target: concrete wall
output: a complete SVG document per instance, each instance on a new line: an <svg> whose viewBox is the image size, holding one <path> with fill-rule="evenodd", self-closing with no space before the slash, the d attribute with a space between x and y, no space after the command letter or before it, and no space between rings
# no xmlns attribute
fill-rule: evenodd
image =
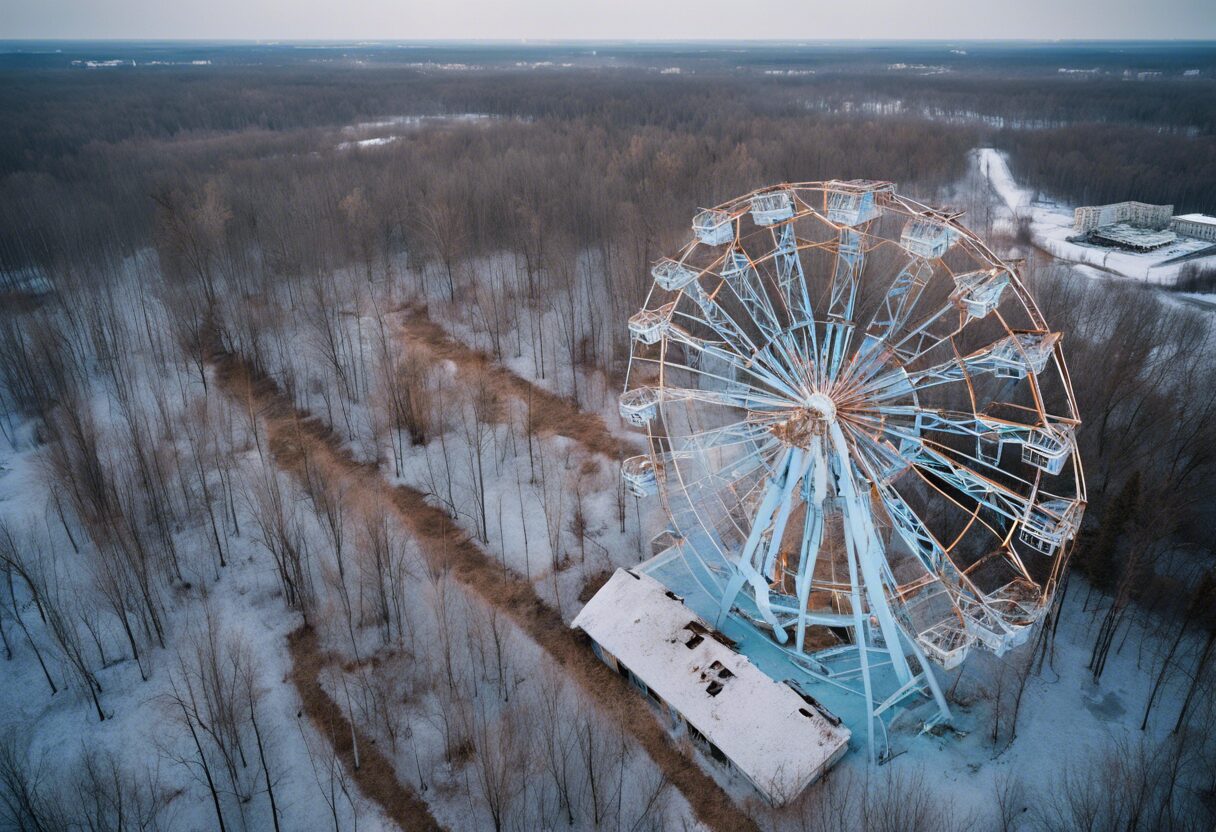
<svg viewBox="0 0 1216 832"><path fill-rule="evenodd" d="M1170 222L1170 227L1175 233L1216 243L1216 223L1207 223L1175 218Z"/></svg>
<svg viewBox="0 0 1216 832"><path fill-rule="evenodd" d="M1074 212L1074 229L1081 232L1091 230L1098 227L1123 222L1139 227L1163 229L1169 225L1173 210L1173 205L1155 205L1134 201L1127 201L1105 205L1077 207Z"/></svg>

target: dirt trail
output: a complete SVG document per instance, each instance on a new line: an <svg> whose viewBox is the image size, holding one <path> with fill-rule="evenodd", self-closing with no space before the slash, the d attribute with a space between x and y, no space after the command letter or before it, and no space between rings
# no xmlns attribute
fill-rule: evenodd
<svg viewBox="0 0 1216 832"><path fill-rule="evenodd" d="M582 410L573 402L541 387L509 370L487 353L469 346L452 337L441 325L430 318L424 308L408 307L403 310L404 316L403 339L413 350L426 353L437 359L453 361L463 378L482 380L499 395L513 397L525 402L531 402L533 420L539 433L561 435L578 442L591 451L601 453L615 461L643 452L642 442L612 435L601 416Z"/></svg>
<svg viewBox="0 0 1216 832"><path fill-rule="evenodd" d="M670 782L682 793L699 821L714 830L758 830L755 824L699 766L682 753L642 699L615 673L595 659L584 636L568 628L557 613L537 595L532 585L517 576L509 575L442 511L428 504L421 492L404 485L390 486L374 465L358 462L327 427L305 413L296 412L269 380L251 381L242 362L230 355L214 359L225 391L243 406L250 401L263 417L273 455L279 465L306 485L309 466L318 467L330 476L344 477L362 499L384 502L415 536L429 561L449 567L453 576L485 601L503 611L546 652L602 711L635 738ZM546 394L572 411L574 406L551 394ZM601 419L581 414L596 421L605 433ZM507 372L502 381L513 385Z"/></svg>
<svg viewBox="0 0 1216 832"><path fill-rule="evenodd" d="M320 674L332 662L320 648L315 632L301 628L288 635L289 650L292 660L291 680L299 693L304 711L321 735L331 742L335 752L364 795L375 801L400 828L409 832L439 832L444 829L431 814L427 805L413 790L399 782L393 765L362 731L357 731L360 755L360 768L355 769L350 724L341 708L320 685Z"/></svg>

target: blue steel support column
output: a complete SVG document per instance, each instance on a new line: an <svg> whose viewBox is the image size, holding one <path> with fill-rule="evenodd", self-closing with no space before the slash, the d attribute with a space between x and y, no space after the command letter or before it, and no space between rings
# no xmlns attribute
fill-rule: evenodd
<svg viewBox="0 0 1216 832"><path fill-rule="evenodd" d="M897 676L902 684L911 679L911 672L900 644L899 632L885 595L881 562L881 547L875 531L868 498L858 494L846 442L838 423L834 421L828 426L839 466L839 482L845 502L846 538L853 540L855 555L861 570L871 611L877 619Z"/></svg>
<svg viewBox="0 0 1216 832"><path fill-rule="evenodd" d="M861 605L860 583L856 558L855 547L852 536L846 532L845 540L850 581L850 604L853 614L854 642L858 651L863 683L863 690L866 703L868 756L871 764L875 763L874 734L874 701L869 666L867 627Z"/></svg>
<svg viewBox="0 0 1216 832"><path fill-rule="evenodd" d="M811 448L811 475L805 478L804 498L807 507L797 575L795 583L798 606L798 619L796 633L796 650L801 653L804 649L808 602L823 532L823 502L827 495L827 468L821 439L817 437Z"/></svg>
<svg viewBox="0 0 1216 832"><path fill-rule="evenodd" d="M735 572L729 579L721 600L715 626L720 627L728 614L742 585L750 579L749 573L756 573L752 563L752 556L770 522L784 491L785 480L795 448L786 448L775 468L774 473L767 482L764 495L757 510L748 538L735 564ZM776 625L775 616L770 624ZM767 587L764 594L767 596Z"/></svg>

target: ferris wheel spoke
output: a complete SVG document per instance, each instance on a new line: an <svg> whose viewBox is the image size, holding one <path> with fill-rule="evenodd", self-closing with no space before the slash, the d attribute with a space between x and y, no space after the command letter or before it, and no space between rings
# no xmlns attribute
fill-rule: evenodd
<svg viewBox="0 0 1216 832"><path fill-rule="evenodd" d="M829 318L852 322L859 278L864 266L864 254L861 243L861 233L854 228L845 226L839 229L836 250L836 255L827 311Z"/></svg>
<svg viewBox="0 0 1216 832"><path fill-rule="evenodd" d="M751 318L752 322L764 333L766 340L771 340L779 336L783 329L778 319L758 270L745 251L734 246L725 256L721 271L722 279Z"/></svg>
<svg viewBox="0 0 1216 832"><path fill-rule="evenodd" d="M906 470L912 463L895 453L894 449L859 431L852 431L850 437L862 453L860 462L868 480L873 484L893 525L913 554L928 572L943 579L957 579L958 572L949 557L946 549L923 520L910 506L894 485L890 476L885 475L882 466L893 458L899 461L894 466ZM844 428L849 433L849 425Z"/></svg>
<svg viewBox="0 0 1216 832"><path fill-rule="evenodd" d="M804 390L809 377L796 369L800 364L795 357L797 346L792 343L789 335L784 333L767 342L756 351L752 358L753 363L783 380L791 390L803 391L803 395L808 395L810 390Z"/></svg>
<svg viewBox="0 0 1216 832"><path fill-rule="evenodd" d="M842 427L852 442L854 448L860 457L858 461L871 481L876 482L890 480L910 466L910 462L901 455L899 446L888 441L884 441L849 423L845 423Z"/></svg>
<svg viewBox="0 0 1216 832"><path fill-rule="evenodd" d="M912 327L899 333L893 333L886 343L894 354L905 364L912 364L938 346L960 333L965 322L955 307L948 304L939 308Z"/></svg>
<svg viewBox="0 0 1216 832"><path fill-rule="evenodd" d="M746 361L760 366L793 387L798 387L802 376L792 370L793 361L788 353L800 351L794 339L797 329L777 326L773 317L773 326L766 325L743 303L744 312L748 310L764 339L760 345L748 334L731 313L719 303L718 296L723 287L736 291L724 278L715 292L708 292L697 282L689 283L690 296L702 313L702 318L693 317L686 312L676 312L675 316L684 317L709 327L721 338L723 343L739 356L746 356ZM803 327L810 330L812 342L814 338L814 324L811 320ZM771 315L771 306L766 306L767 314ZM751 269L751 275L756 276L755 270Z"/></svg>
<svg viewBox="0 0 1216 832"><path fill-rule="evenodd" d="M681 437L681 449L707 451L762 440L773 439L770 428L764 424L742 420L727 426L691 433Z"/></svg>
<svg viewBox="0 0 1216 832"><path fill-rule="evenodd" d="M668 338L694 351L700 356L715 360L731 368L734 372L743 374L751 378L763 388L778 395L796 400L802 398L799 392L783 375L772 371L767 362L753 361L742 355L713 342L695 337L682 327L671 323L666 330ZM714 375L686 363L680 364L665 358L664 362L712 377ZM739 382L719 377L727 381Z"/></svg>
<svg viewBox="0 0 1216 832"><path fill-rule="evenodd" d="M903 331L914 312L923 291L933 273L932 266L919 257L911 257L895 278L866 329L863 343L858 352L859 358L864 358L878 351L880 345L889 342L894 335Z"/></svg>
<svg viewBox="0 0 1216 832"><path fill-rule="evenodd" d="M801 377L791 369L792 361L788 354L784 356L776 350L774 344L786 353L797 348L790 333L783 332L775 339L758 347L742 330L726 312L708 296L700 306L705 319L693 318L685 313L678 313L685 317L690 317L694 322L708 325L722 340L721 346L702 340L713 350L720 349L732 354L731 363L760 368L758 378L766 378L770 375L779 378L792 388L798 388ZM694 337L685 330L677 335L677 340L684 342L686 337Z"/></svg>
<svg viewBox="0 0 1216 832"><path fill-rule="evenodd" d="M773 363L771 356L754 341L735 320L733 316L717 302L718 292L708 293L697 283L693 283L691 296L703 316L699 318L684 312L676 312L675 316L686 318L692 323L707 326L721 339L721 347L704 339L697 339L700 343L708 344L710 349L721 350L732 357L728 359L720 355L716 356L733 364L757 365L763 369L763 375L751 374L760 380L769 375L781 378L788 384L795 384L796 379L779 364ZM683 342L688 338L696 338L682 328L676 335L676 340ZM672 324L666 329L671 335Z"/></svg>
<svg viewBox="0 0 1216 832"><path fill-rule="evenodd" d="M957 583L959 579L958 571L943 545L892 484L883 483L878 485L879 497L895 529L909 549L927 571L947 584Z"/></svg>
<svg viewBox="0 0 1216 832"><path fill-rule="evenodd" d="M931 475L967 498L990 509L1012 523L1020 522L1027 516L1033 504L1033 500L982 474L928 445L921 438L909 438L901 453L917 469Z"/></svg>
<svg viewBox="0 0 1216 832"><path fill-rule="evenodd" d="M1052 355L1059 338L1059 333L1030 332L1026 333L1012 333L987 346L965 356L957 356L925 368L907 371L901 368L877 375L854 390L857 395L870 396L881 402L914 391L920 391L940 385L964 380L974 375L987 374L1013 382L1042 372Z"/></svg>
<svg viewBox="0 0 1216 832"><path fill-rule="evenodd" d="M789 407L790 397L769 389L767 384L761 386L709 371L700 366L701 362L679 361L666 357L662 359L638 359L634 357L639 364L652 363L658 366L660 373L669 374L674 370L688 373L700 387L683 387L670 384L661 388L654 388L653 399L671 402L695 400L717 405L760 411Z"/></svg>
<svg viewBox="0 0 1216 832"><path fill-rule="evenodd" d="M996 434L1002 442L1026 443L1038 426L1019 423L971 412L907 405L886 405L875 407L877 413L890 417L914 419L917 430L927 430L964 436L980 437Z"/></svg>
<svg viewBox="0 0 1216 832"><path fill-rule="evenodd" d="M813 305L810 298L803 266L793 225L788 223L772 231L775 245L773 259L777 274L777 283L786 307L790 323L783 333L788 349L797 355L814 357L818 355L819 348ZM802 360L810 376L816 385L818 368L815 360Z"/></svg>
<svg viewBox="0 0 1216 832"><path fill-rule="evenodd" d="M1012 274L1005 268L991 268L952 275L955 287L947 303L925 317L914 327L909 327L912 308L906 305L893 315L890 311L892 293L901 300L911 293L902 291L901 283L916 285L916 279L904 278L904 272L895 281L883 306L866 334L888 344L893 352L906 364L913 362L942 342L958 334L970 320L984 318L998 307L1005 288L1009 285ZM925 261L915 258L929 270L925 280L932 274L932 266ZM919 289L915 289L915 297L919 298ZM879 331L874 330L875 323L879 325Z"/></svg>
<svg viewBox="0 0 1216 832"><path fill-rule="evenodd" d="M864 254L861 243L861 233L853 227L844 226L839 229L835 261L828 303L824 342L821 347L819 358L819 377L827 379L835 379L845 356L855 328L854 315L859 278L864 266Z"/></svg>
<svg viewBox="0 0 1216 832"><path fill-rule="evenodd" d="M773 230L775 249L773 258L777 273L777 283L783 295L791 320L791 330L811 323L810 336L815 337L813 306L810 299L795 233L792 224L786 224L781 227L780 231Z"/></svg>
<svg viewBox="0 0 1216 832"><path fill-rule="evenodd" d="M685 480L684 484L689 487L708 488L718 493L731 492L741 501L748 497L747 493L739 494L738 487L761 469L771 472L778 466L783 445L774 439L758 446L744 455L732 460L724 461L717 470L708 471L696 480Z"/></svg>
<svg viewBox="0 0 1216 832"><path fill-rule="evenodd" d="M705 373L684 365L675 365L710 383L723 385L720 389L706 388L680 388L672 387L664 388L662 392L664 401L697 401L721 406L761 411L788 407L789 401L784 397L777 396L768 391L764 390L710 373Z"/></svg>
<svg viewBox="0 0 1216 832"><path fill-rule="evenodd" d="M1024 487L1028 493L1033 492L1035 483L998 465L999 458L986 458L980 455L981 448L977 448L977 454L973 455L935 441L928 437L917 433L910 433L897 428L891 428L886 433L899 443L900 456L910 464L915 464L912 459L916 454L915 446L919 444L927 451L942 457L952 464L959 466L982 478L988 479L985 470L1000 475L1010 483L1001 485L1015 500L1018 493L1013 487L1018 486Z"/></svg>
<svg viewBox="0 0 1216 832"><path fill-rule="evenodd" d="M744 330L735 319L733 315L718 302L718 295L725 283L719 281L719 286L715 291L709 292L698 282L691 283L685 291L701 311L702 317L698 318L687 313L677 312L676 314L709 327L725 343L735 350L743 354L751 354L757 350L756 343Z"/></svg>

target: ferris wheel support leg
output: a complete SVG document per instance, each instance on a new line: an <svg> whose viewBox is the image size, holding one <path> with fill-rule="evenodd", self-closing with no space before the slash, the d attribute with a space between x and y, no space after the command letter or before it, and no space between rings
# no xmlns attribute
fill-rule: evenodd
<svg viewBox="0 0 1216 832"><path fill-rule="evenodd" d="M823 528L822 508L816 506L809 509L804 527L799 570L795 583L798 602L798 619L796 635L796 649L801 653L804 649L805 633L807 622L807 609Z"/></svg>
<svg viewBox="0 0 1216 832"><path fill-rule="evenodd" d="M785 483L780 502L780 507L773 525L766 554L761 571L764 576L770 580L774 579L773 571L793 505L793 499L798 485L806 474L812 458L800 448L793 448Z"/></svg>
<svg viewBox="0 0 1216 832"><path fill-rule="evenodd" d="M903 651L900 647L899 632L885 594L881 559L882 549L875 532L868 500L859 495L856 482L853 477L844 436L838 423L833 422L830 431L840 470L840 483L850 510L847 514L846 539L851 540L864 582L871 612L877 620L895 672L901 684L907 684L912 675Z"/></svg>
<svg viewBox="0 0 1216 832"><path fill-rule="evenodd" d="M935 670L919 647L913 639L904 634L904 640L917 660L921 667L923 676L938 707L942 720L949 723L952 719L952 714L946 699L937 679Z"/></svg>
<svg viewBox="0 0 1216 832"><path fill-rule="evenodd" d="M715 622L715 628L720 629L733 604L735 598L747 579L740 570L736 569L730 576L723 591L718 613Z"/></svg>
<svg viewBox="0 0 1216 832"><path fill-rule="evenodd" d="M873 694L869 664L867 630L862 609L860 587L855 545L851 535L845 534L845 540L850 581L850 605L852 609L854 621L854 642L858 652L860 666L862 674L864 696L866 704L868 756L872 766L876 761L875 750L874 723L875 719Z"/></svg>
<svg viewBox="0 0 1216 832"><path fill-rule="evenodd" d="M763 576L749 563L739 565L746 579L752 586L757 608L763 620L771 626L775 637L779 644L785 644L789 638L772 611L769 596L769 587Z"/></svg>
<svg viewBox="0 0 1216 832"><path fill-rule="evenodd" d="M827 468L822 442L815 442L811 449L809 476L804 477L804 499L807 507L799 561L799 570L795 583L798 602L798 619L796 635L796 645L799 652L803 652L807 619L807 606L823 532L823 502L827 493Z"/></svg>
<svg viewBox="0 0 1216 832"><path fill-rule="evenodd" d="M752 565L752 558L782 496L794 449L787 447L775 468L775 476L770 479L759 507L747 540L735 564L735 570L727 584L721 600L715 626L720 627L733 604L734 600L745 581L749 580L744 567L754 572Z"/></svg>

